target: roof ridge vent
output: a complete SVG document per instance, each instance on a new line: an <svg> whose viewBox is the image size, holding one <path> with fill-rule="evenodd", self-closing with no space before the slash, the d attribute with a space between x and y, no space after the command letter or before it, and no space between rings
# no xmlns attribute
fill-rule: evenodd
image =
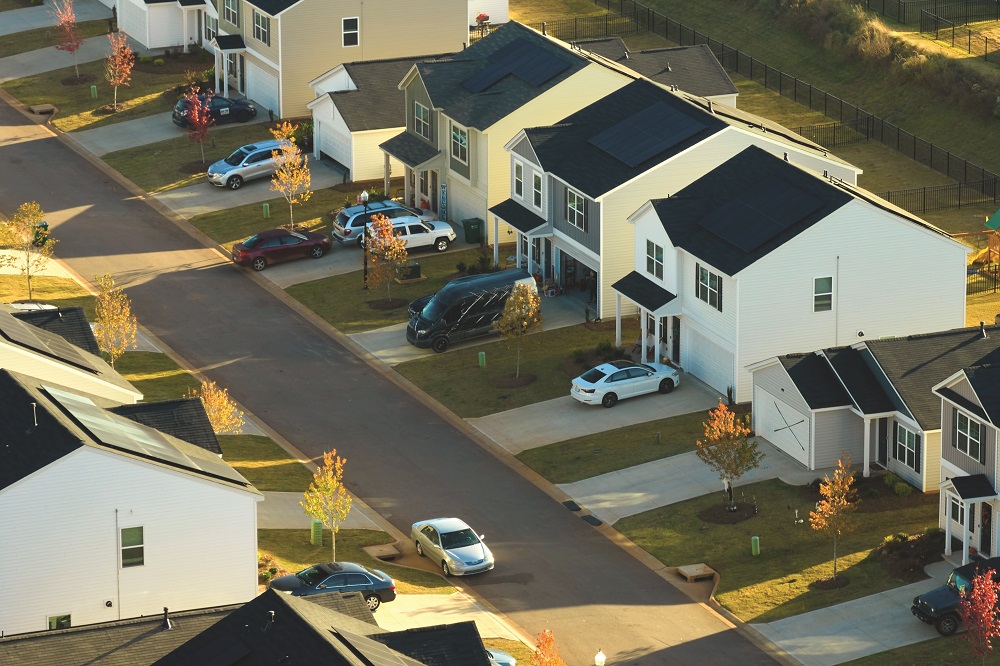
<svg viewBox="0 0 1000 666"><path fill-rule="evenodd" d="M980 330L982 339L986 339L989 337L986 331L985 325L985 321L980 321Z"/></svg>
<svg viewBox="0 0 1000 666"><path fill-rule="evenodd" d="M161 625L161 629L166 630L170 630L173 626L168 614L168 607L163 607L163 617Z"/></svg>

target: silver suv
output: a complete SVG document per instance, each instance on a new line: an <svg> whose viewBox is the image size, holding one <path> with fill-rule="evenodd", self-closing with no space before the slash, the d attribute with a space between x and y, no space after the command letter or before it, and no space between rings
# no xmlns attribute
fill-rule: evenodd
<svg viewBox="0 0 1000 666"><path fill-rule="evenodd" d="M363 241L363 230L365 225L371 222L371 217L380 213L394 222L410 222L421 220L429 222L435 219L435 215L429 211L413 208L391 200L370 202L366 205L358 205L347 207L339 212L333 224L332 236L335 241L342 243L354 242L360 246Z"/></svg>
<svg viewBox="0 0 1000 666"><path fill-rule="evenodd" d="M227 187L233 190L239 189L245 181L256 178L272 176L276 170L276 161L273 157L272 152L280 149L280 142L276 140L268 140L242 146L225 159L214 163L208 168L207 175L209 182L213 185L220 187Z"/></svg>
<svg viewBox="0 0 1000 666"><path fill-rule="evenodd" d="M439 252L445 252L456 237L456 233L449 223L440 220L424 221L410 217L404 217L393 220L393 233L403 239L407 250L411 250L423 247L432 247ZM363 235L358 244L364 247Z"/></svg>

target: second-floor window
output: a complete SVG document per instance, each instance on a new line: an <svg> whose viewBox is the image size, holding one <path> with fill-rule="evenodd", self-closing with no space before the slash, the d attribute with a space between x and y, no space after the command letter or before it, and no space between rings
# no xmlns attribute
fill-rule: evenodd
<svg viewBox="0 0 1000 666"><path fill-rule="evenodd" d="M814 312L828 311L832 310L833 282L833 277L823 277L814 279Z"/></svg>
<svg viewBox="0 0 1000 666"><path fill-rule="evenodd" d="M468 131L457 126L452 126L451 151L452 157L464 164L468 163Z"/></svg>
<svg viewBox="0 0 1000 666"><path fill-rule="evenodd" d="M136 527L130 527L121 529L121 564L122 568L137 566L142 566L144 563L144 548L143 527L140 526Z"/></svg>
<svg viewBox="0 0 1000 666"><path fill-rule="evenodd" d="M898 461L917 472L921 471L919 461L920 453L918 444L919 438L916 433L911 431L905 427L897 424L896 449L895 456Z"/></svg>
<svg viewBox="0 0 1000 666"><path fill-rule="evenodd" d="M236 26L240 26L239 19L239 0L224 0L224 11L223 16L226 21Z"/></svg>
<svg viewBox="0 0 1000 666"><path fill-rule="evenodd" d="M663 276L663 248L649 240L646 240L646 269L648 273L662 280Z"/></svg>
<svg viewBox="0 0 1000 666"><path fill-rule="evenodd" d="M205 15L204 36L206 41L210 42L217 36L218 30L218 18L207 15Z"/></svg>
<svg viewBox="0 0 1000 666"><path fill-rule="evenodd" d="M538 174L533 174L533 203L534 207L540 210L542 207L542 199L543 195L542 184L542 177Z"/></svg>
<svg viewBox="0 0 1000 666"><path fill-rule="evenodd" d="M523 164L516 162L514 164L514 192L517 197L523 198L524 189L523 178Z"/></svg>
<svg viewBox="0 0 1000 666"><path fill-rule="evenodd" d="M418 102L414 102L414 132L426 139L430 140L431 136L430 131L430 116L429 109Z"/></svg>
<svg viewBox="0 0 1000 666"><path fill-rule="evenodd" d="M982 464L984 459L981 443L981 425L976 421L964 414L958 411L956 419L955 440L956 448Z"/></svg>
<svg viewBox="0 0 1000 666"><path fill-rule="evenodd" d="M344 18L342 21L342 43L344 47L349 47L358 46L360 41L359 28L359 18L354 17L350 18Z"/></svg>
<svg viewBox="0 0 1000 666"><path fill-rule="evenodd" d="M722 281L720 276L711 272L707 269L700 266L700 264L696 264L696 294L699 299L704 301L717 310L722 311Z"/></svg>
<svg viewBox="0 0 1000 666"><path fill-rule="evenodd" d="M587 231L586 206L585 198L580 194L570 189L566 189L566 220L583 231Z"/></svg>
<svg viewBox="0 0 1000 666"><path fill-rule="evenodd" d="M269 36L270 32L270 18L254 10L253 13L253 20L254 24L253 33L255 39L269 46L270 44Z"/></svg>

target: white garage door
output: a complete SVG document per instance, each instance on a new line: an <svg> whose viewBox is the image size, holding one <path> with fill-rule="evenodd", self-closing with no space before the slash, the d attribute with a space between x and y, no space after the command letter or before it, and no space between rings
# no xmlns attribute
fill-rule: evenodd
<svg viewBox="0 0 1000 666"><path fill-rule="evenodd" d="M728 387L734 386L733 369L733 354L696 330L685 326L681 333L682 348L681 353L681 364L685 372L690 373L725 396Z"/></svg>
<svg viewBox="0 0 1000 666"><path fill-rule="evenodd" d="M809 416L797 410L759 386L754 386L753 409L756 425L756 433L793 458L810 468L809 457L810 443L809 439L810 427Z"/></svg>
<svg viewBox="0 0 1000 666"><path fill-rule="evenodd" d="M351 159L350 138L346 133L342 122L335 120L322 122L322 130L319 141L321 151L334 160L348 169L352 169Z"/></svg>
<svg viewBox="0 0 1000 666"><path fill-rule="evenodd" d="M254 101L258 106L274 112L275 116L279 116L279 106L278 83L277 77L271 74L252 62L247 61L247 97Z"/></svg>

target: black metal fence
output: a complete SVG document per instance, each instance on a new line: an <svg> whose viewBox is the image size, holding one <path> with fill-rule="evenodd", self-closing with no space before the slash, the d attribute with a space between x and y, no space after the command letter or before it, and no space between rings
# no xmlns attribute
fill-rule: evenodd
<svg viewBox="0 0 1000 666"><path fill-rule="evenodd" d="M988 1L978 0L970 0L965 2L945 4L925 8L920 14L928 13L950 21L957 25L966 25L972 23L1000 20L1000 4L992 0Z"/></svg>
<svg viewBox="0 0 1000 666"><path fill-rule="evenodd" d="M920 21L920 33L936 40L950 43L952 47L961 49L970 54L980 57L989 62L1000 64L1000 43L995 39L991 40L988 36L976 31L970 30L951 20L926 11L922 11ZM1000 13L1000 3L994 6Z"/></svg>
<svg viewBox="0 0 1000 666"><path fill-rule="evenodd" d="M992 264L988 266L976 269L969 269L967 276L967 295L992 292L993 293L1000 291L1000 265L996 264Z"/></svg>
<svg viewBox="0 0 1000 666"><path fill-rule="evenodd" d="M957 208L988 203L998 203L998 188L996 179L982 180L885 192L877 195L891 203L912 213L924 213L928 211Z"/></svg>
<svg viewBox="0 0 1000 666"><path fill-rule="evenodd" d="M827 148L854 143L865 142L872 138L872 129L873 123L871 117L866 117L854 121L830 123L808 126L801 126L797 128L788 128L796 133L810 140Z"/></svg>
<svg viewBox="0 0 1000 666"><path fill-rule="evenodd" d="M873 11L900 23L914 25L920 21L920 12L925 9L934 10L938 5L938 0L864 0L863 4L867 10Z"/></svg>

